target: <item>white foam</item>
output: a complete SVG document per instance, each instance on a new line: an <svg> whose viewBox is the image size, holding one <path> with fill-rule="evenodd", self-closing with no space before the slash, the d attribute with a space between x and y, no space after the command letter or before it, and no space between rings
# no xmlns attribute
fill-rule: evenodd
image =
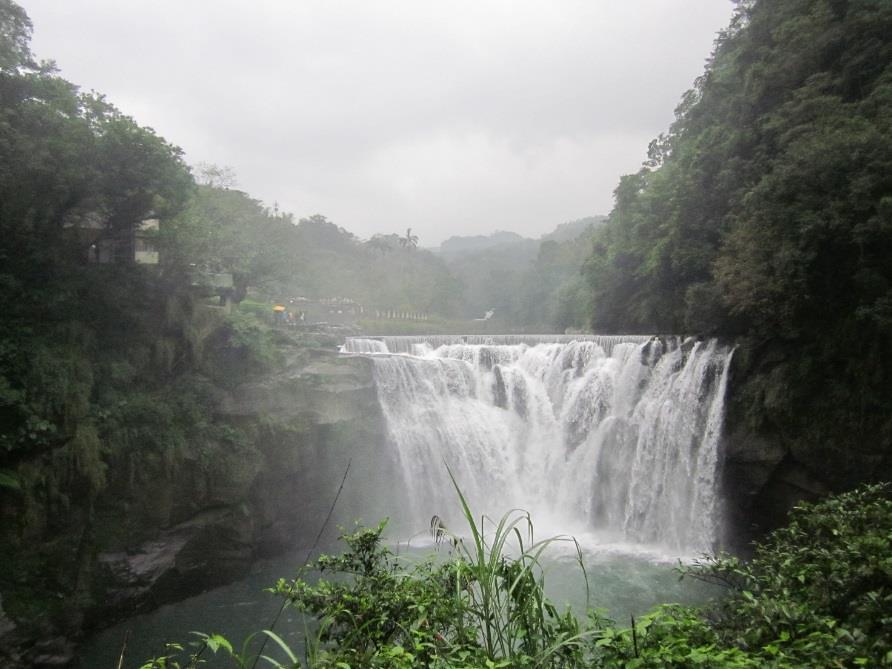
<svg viewBox="0 0 892 669"><path fill-rule="evenodd" d="M391 338L347 345L355 352L366 347L374 356L376 383L403 489L401 503L414 528L425 527L434 513L444 518L450 528L463 526L457 496L446 470L448 464L473 510L498 518L511 507L529 509L539 537L573 532L596 552L631 552L656 556L693 555L713 548L719 527L717 466L730 352L716 342L640 337L579 338L546 342L519 335L509 343L463 341L454 337ZM400 354L382 356L381 345Z"/></svg>

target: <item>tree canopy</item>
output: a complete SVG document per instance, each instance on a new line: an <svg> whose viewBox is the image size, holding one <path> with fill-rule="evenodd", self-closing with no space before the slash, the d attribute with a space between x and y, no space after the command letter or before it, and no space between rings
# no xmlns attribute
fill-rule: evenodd
<svg viewBox="0 0 892 669"><path fill-rule="evenodd" d="M608 225L598 234L585 271L592 295L591 323L598 331L683 332L739 336L749 342L738 355L737 398L754 427L793 435L793 451L825 449L833 465L821 475L848 486L867 470L880 474L892 435L892 370L889 363L892 345L892 94L892 4L884 0L753 0L738 3L730 27L720 34L705 72L684 96L669 131L651 143L648 160L638 173L622 177Z"/></svg>
<svg viewBox="0 0 892 669"><path fill-rule="evenodd" d="M889 103L892 92L892 6L882 1L839 2L798 0L786 2L739 2L731 26L720 34L706 72L684 97L669 132L651 143L648 163L636 174L623 177L616 191L616 204L587 269L595 295L593 321L598 329L753 332L796 338L802 330L831 321L854 319L869 327L888 328L892 268L887 261L892 233L889 198L892 187L892 115Z"/></svg>
<svg viewBox="0 0 892 669"><path fill-rule="evenodd" d="M194 182L179 149L166 142L150 128L143 128L96 93L82 94L76 86L58 76L51 63L35 64L28 47L30 21L16 4L6 1L0 4L0 178L0 260L8 277L32 276L79 263L85 254L84 241L71 232L87 222L112 231L134 226L149 215L168 216L183 208Z"/></svg>

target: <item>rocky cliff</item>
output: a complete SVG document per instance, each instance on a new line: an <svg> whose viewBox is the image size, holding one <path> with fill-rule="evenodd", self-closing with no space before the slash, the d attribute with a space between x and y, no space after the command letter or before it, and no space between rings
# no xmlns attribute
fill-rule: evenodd
<svg viewBox="0 0 892 669"><path fill-rule="evenodd" d="M269 374L214 391L213 423L215 436L173 463L162 457L133 461L109 459L106 488L87 509L72 499L63 523L51 515L64 512L53 505L3 509L5 516L27 513L46 516L35 524L56 529L56 535L43 546L26 546L6 560L28 560L34 563L27 580L11 591L15 615L0 608L0 657L10 666L63 666L73 658L74 641L85 631L231 581L245 574L255 559L312 543L332 503L348 462L352 460L351 476L362 477L383 429L368 359L338 356L335 337L316 335L310 341L295 339L283 348L283 361ZM47 602L39 582L52 571L70 572L72 587ZM336 520L347 520L358 506L348 482L327 535L333 540Z"/></svg>
<svg viewBox="0 0 892 669"><path fill-rule="evenodd" d="M823 367L823 378L815 381L815 368L821 365L814 354L788 342L742 339L736 342L725 422L723 485L728 508L728 547L746 554L751 541L784 524L789 510L800 501L812 501L830 494L849 490L866 481L886 481L892 479L892 453L888 434L882 428L887 416L857 410L860 388L844 376L845 372L828 364ZM834 386L834 377L842 379Z"/></svg>

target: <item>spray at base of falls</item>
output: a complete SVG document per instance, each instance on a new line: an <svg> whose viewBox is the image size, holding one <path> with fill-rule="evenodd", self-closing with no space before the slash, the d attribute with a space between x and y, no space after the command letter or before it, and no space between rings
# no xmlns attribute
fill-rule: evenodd
<svg viewBox="0 0 892 669"><path fill-rule="evenodd" d="M716 542L720 521L718 485L719 449L731 351L714 340L698 341L669 337L527 336L511 335L500 337L390 337L379 339L347 339L343 352L373 356L376 385L399 477L394 494L406 520L415 530L425 527L433 513L460 527L456 495L445 467L447 463L474 510L496 519L511 508L529 510L534 522L550 531L597 535L601 541L656 545L684 553L710 550Z"/></svg>

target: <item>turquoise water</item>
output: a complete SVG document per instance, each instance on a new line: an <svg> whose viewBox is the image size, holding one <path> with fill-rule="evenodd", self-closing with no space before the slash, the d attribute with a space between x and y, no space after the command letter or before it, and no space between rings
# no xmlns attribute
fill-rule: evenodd
<svg viewBox="0 0 892 669"><path fill-rule="evenodd" d="M270 626L280 609L282 600L263 590L274 585L279 577L287 578L293 576L296 566L302 563L306 552L283 556L256 564L249 575L242 580L132 618L97 634L83 645L79 654L80 666L84 669L116 669L123 642L127 637L127 649L123 669L139 668L145 660L165 653L165 642L176 642L187 646L197 638L189 632L197 631L222 634L238 646L249 634ZM286 610L274 629L298 649L303 625L295 611ZM230 666L208 655L208 667ZM270 641L267 648L272 652L274 644Z"/></svg>
<svg viewBox="0 0 892 669"><path fill-rule="evenodd" d="M90 669L116 668L124 637L129 635L124 669L136 669L148 658L163 654L166 641L187 644L196 639L188 633L193 630L224 635L238 646L249 634L270 626L280 609L282 601L263 589L273 586L279 577L290 578L306 557L305 550L259 563L245 579L139 616L101 632L84 644L79 655L82 667ZM672 602L691 604L700 603L718 594L714 588L689 579L680 581L676 570L677 560L659 551L632 545L600 543L593 537L584 537L580 540L588 583L588 606L606 609L609 616L620 623L628 623L630 615L641 615L657 604ZM568 605L581 612L586 608L586 587L573 544L559 543L549 548L543 563L547 590L552 600L559 605ZM306 625L301 615L286 608L274 629L299 655L303 653L301 639ZM392 548L409 560L423 557L438 549L428 541L415 540L410 548L403 544ZM223 660L205 654L209 667L229 667ZM276 656L275 643L269 641L264 651Z"/></svg>

